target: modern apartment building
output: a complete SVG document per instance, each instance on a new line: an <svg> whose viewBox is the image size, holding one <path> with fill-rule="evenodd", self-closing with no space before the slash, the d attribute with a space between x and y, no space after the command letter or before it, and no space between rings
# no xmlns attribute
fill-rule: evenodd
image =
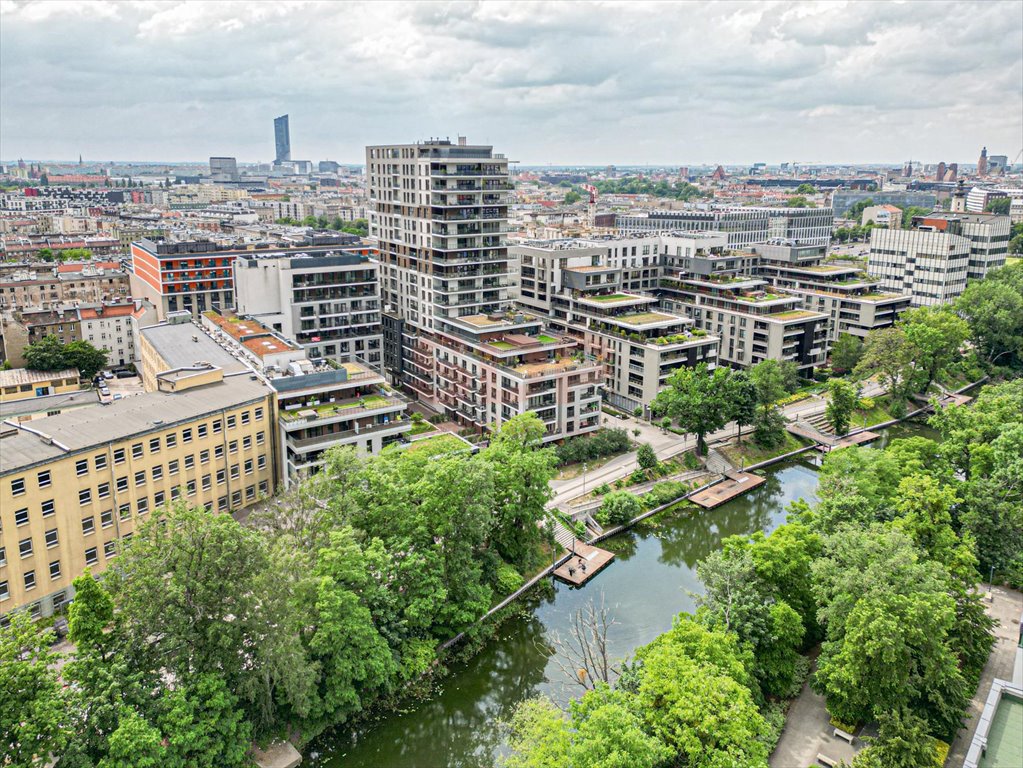
<svg viewBox="0 0 1023 768"><path fill-rule="evenodd" d="M573 339L547 334L540 319L511 310L509 261L506 240L509 181L507 159L488 146L469 145L460 139L457 145L443 139L411 144L367 147L367 186L370 203L370 233L379 241L386 352L391 378L454 420L482 431L526 410L535 410L545 422L549 441L598 428L600 422L599 393L602 374L598 363L585 360Z"/></svg>
<svg viewBox="0 0 1023 768"><path fill-rule="evenodd" d="M864 264L855 262L824 262L828 250L823 246L796 246L785 244L754 245L750 250L757 258L755 262L755 274L769 281L771 285L802 298L804 309L822 312L828 315L828 342L834 342L843 332L863 339L870 331L893 325L901 312L910 307L911 297L907 294L886 292L879 289L880 280L870 278L866 273Z"/></svg>
<svg viewBox="0 0 1023 768"><path fill-rule="evenodd" d="M658 308L658 298L647 292L658 285L661 236L652 236L542 241L521 241L511 244L510 251L522 270L522 288L519 304L544 313L550 326L578 339L586 356L603 364L605 375L605 395L612 404L630 410L650 403L675 369L705 363L711 368L716 367L718 338L693 328L692 319Z"/></svg>
<svg viewBox="0 0 1023 768"><path fill-rule="evenodd" d="M616 215L616 226L625 233L671 231L709 231L726 233L728 247L738 248L781 238L803 244L829 244L835 219L832 208L736 207L721 208L699 207L690 209L625 213Z"/></svg>
<svg viewBox="0 0 1023 768"><path fill-rule="evenodd" d="M327 358L342 361L355 358L382 371L383 353L379 264L361 254L339 251L329 254L297 255L274 252L240 256L234 264L236 307L239 314L251 315L289 339L295 340L312 359Z"/></svg>
<svg viewBox="0 0 1023 768"><path fill-rule="evenodd" d="M0 427L0 614L26 606L35 615L49 615L73 595L71 583L87 566L101 572L118 553L118 547L150 513L177 497L220 513L241 509L274 492L272 444L274 402L270 388L256 377L245 373L229 376L214 366L198 366L162 373L158 390L107 404L83 407L21 423L6 420Z"/></svg>
<svg viewBox="0 0 1023 768"><path fill-rule="evenodd" d="M331 359L311 360L300 346L267 328L254 318L228 313L221 314L211 310L203 314L201 321L204 331L218 344L238 355L265 378L275 393L278 417L279 472L281 481L287 484L316 471L324 464L324 451L337 446L354 446L360 453L373 454L406 438L413 425L406 412L408 400L386 383L377 366L369 366L350 355L344 363Z"/></svg>
<svg viewBox="0 0 1023 768"><path fill-rule="evenodd" d="M919 228L932 227L939 231L948 231L966 238L970 243L970 255L967 274L967 280L983 279L990 270L1003 266L1007 256L1012 224L1010 216L985 213L960 213L940 213L917 217L914 221Z"/></svg>
<svg viewBox="0 0 1023 768"><path fill-rule="evenodd" d="M961 295L966 286L971 255L971 243L956 226L943 228L919 226L911 229L895 230L871 229L870 251L868 265L869 274L880 281L881 290L892 293L908 294L914 307L939 305L951 303Z"/></svg>

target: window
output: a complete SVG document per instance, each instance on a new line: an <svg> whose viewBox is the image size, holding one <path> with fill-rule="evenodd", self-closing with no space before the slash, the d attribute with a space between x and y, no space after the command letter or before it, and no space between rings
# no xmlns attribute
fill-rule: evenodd
<svg viewBox="0 0 1023 768"><path fill-rule="evenodd" d="M146 471L143 470L135 472L134 476L134 480L136 487L141 486L145 484L146 480Z"/></svg>
<svg viewBox="0 0 1023 768"><path fill-rule="evenodd" d="M173 460L168 463L168 475L176 475L179 470L179 464L178 460Z"/></svg>
<svg viewBox="0 0 1023 768"><path fill-rule="evenodd" d="M85 505L91 503L92 500L91 495L91 489L84 489L79 491L79 495L80 505Z"/></svg>
<svg viewBox="0 0 1023 768"><path fill-rule="evenodd" d="M254 470L253 463L253 459L246 459L244 463L244 468L245 474L252 474Z"/></svg>
<svg viewBox="0 0 1023 768"><path fill-rule="evenodd" d="M228 452L232 454L238 451L238 440L231 440L228 445Z"/></svg>
<svg viewBox="0 0 1023 768"><path fill-rule="evenodd" d="M157 465L152 468L151 473L152 480L157 481L163 478L163 465Z"/></svg>
<svg viewBox="0 0 1023 768"><path fill-rule="evenodd" d="M130 519L131 513L130 504L126 502L119 505L118 511L119 517L122 521L125 520Z"/></svg>
<svg viewBox="0 0 1023 768"><path fill-rule="evenodd" d="M265 441L265 434L262 430L256 433L256 441L257 445L263 445Z"/></svg>
<svg viewBox="0 0 1023 768"><path fill-rule="evenodd" d="M21 526L27 524L29 521L29 512L27 508L24 508L16 511L14 516L15 518L16 526Z"/></svg>
<svg viewBox="0 0 1023 768"><path fill-rule="evenodd" d="M206 474L202 476L202 489L205 491L211 489L212 485L212 479L210 474Z"/></svg>
<svg viewBox="0 0 1023 768"><path fill-rule="evenodd" d="M0 547L0 566L4 566L7 564L6 553L6 547Z"/></svg>
<svg viewBox="0 0 1023 768"><path fill-rule="evenodd" d="M94 457L94 465L96 470L104 470L107 466L107 454L99 454Z"/></svg>
<svg viewBox="0 0 1023 768"><path fill-rule="evenodd" d="M266 468L266 456L267 455L263 454L258 457L258 461L257 466L261 470Z"/></svg>
<svg viewBox="0 0 1023 768"><path fill-rule="evenodd" d="M250 412L246 410L241 413L241 424L245 425L250 423Z"/></svg>
<svg viewBox="0 0 1023 768"><path fill-rule="evenodd" d="M182 443L188 443L192 442L193 437L192 436L192 432L191 428L187 428L182 430Z"/></svg>
<svg viewBox="0 0 1023 768"><path fill-rule="evenodd" d="M190 469L194 468L195 460L194 455L190 454L184 457L184 469Z"/></svg>
<svg viewBox="0 0 1023 768"><path fill-rule="evenodd" d="M96 547L90 547L85 552L85 559L87 565L95 564L98 560Z"/></svg>
<svg viewBox="0 0 1023 768"><path fill-rule="evenodd" d="M219 459L224 457L224 445L217 445L214 449L214 454L215 458Z"/></svg>
<svg viewBox="0 0 1023 768"><path fill-rule="evenodd" d="M209 449L205 449L201 451L199 455L201 464L205 464L209 463L210 457Z"/></svg>
<svg viewBox="0 0 1023 768"><path fill-rule="evenodd" d="M159 437L155 437L150 439L149 444L149 449L151 453L158 453L161 449L161 442Z"/></svg>
<svg viewBox="0 0 1023 768"><path fill-rule="evenodd" d="M257 407L254 411L255 420L262 420L263 416L263 407Z"/></svg>
<svg viewBox="0 0 1023 768"><path fill-rule="evenodd" d="M125 449L121 448L116 448L113 453L114 463L117 464L123 463L125 460Z"/></svg>
<svg viewBox="0 0 1023 768"><path fill-rule="evenodd" d="M242 441L242 449L246 450L250 449L252 445L252 436L245 436Z"/></svg>
<svg viewBox="0 0 1023 768"><path fill-rule="evenodd" d="M51 483L51 474L49 470L45 470L37 473L38 486L40 489L50 487Z"/></svg>
<svg viewBox="0 0 1023 768"><path fill-rule="evenodd" d="M34 589L36 585L36 582L34 570L33 571L29 571L24 574L24 583L26 591Z"/></svg>
<svg viewBox="0 0 1023 768"><path fill-rule="evenodd" d="M255 485L249 485L246 489L245 495L247 500L255 500Z"/></svg>
<svg viewBox="0 0 1023 768"><path fill-rule="evenodd" d="M83 535L88 535L94 532L95 529L94 518L93 516L82 517L82 527Z"/></svg>
<svg viewBox="0 0 1023 768"><path fill-rule="evenodd" d="M187 481L186 487L186 491L187 495L191 496L195 495L196 491L196 481L194 479Z"/></svg>
<svg viewBox="0 0 1023 768"><path fill-rule="evenodd" d="M88 464L88 460L83 459L76 461L76 474L79 476L85 475L89 472Z"/></svg>
<svg viewBox="0 0 1023 768"><path fill-rule="evenodd" d="M53 548L59 544L58 529L51 529L46 531L44 535L46 547L49 548Z"/></svg>
<svg viewBox="0 0 1023 768"><path fill-rule="evenodd" d="M0 600L4 600L8 599L10 595L9 588L9 584L7 580L3 581L0 581Z"/></svg>
<svg viewBox="0 0 1023 768"><path fill-rule="evenodd" d="M113 523L113 510L106 510L101 513L101 527L104 528L110 527Z"/></svg>
<svg viewBox="0 0 1023 768"><path fill-rule="evenodd" d="M208 432L208 428L206 424L201 424L197 426L197 438L205 438Z"/></svg>
<svg viewBox="0 0 1023 768"><path fill-rule="evenodd" d="M222 512L227 510L228 506L228 498L227 495L219 497L218 502L218 511Z"/></svg>
<svg viewBox="0 0 1023 768"><path fill-rule="evenodd" d="M109 559L116 555L116 541L109 541L104 543L104 556Z"/></svg>
<svg viewBox="0 0 1023 768"><path fill-rule="evenodd" d="M180 486L176 486L171 489L171 500L177 500L180 496Z"/></svg>
<svg viewBox="0 0 1023 768"><path fill-rule="evenodd" d="M164 502L165 498L165 493L162 491L157 491L154 495L154 506L157 507L161 506Z"/></svg>
<svg viewBox="0 0 1023 768"><path fill-rule="evenodd" d="M137 443L132 446L132 454L133 458L137 459L141 459L143 456L143 443Z"/></svg>
<svg viewBox="0 0 1023 768"><path fill-rule="evenodd" d="M123 476L116 479L116 488L118 492L126 492L128 489L128 480L127 476Z"/></svg>
<svg viewBox="0 0 1023 768"><path fill-rule="evenodd" d="M222 432L222 420L216 420L212 422L212 430L214 434Z"/></svg>
<svg viewBox="0 0 1023 768"><path fill-rule="evenodd" d="M226 471L223 469L219 469L216 474L218 484L223 484L226 480Z"/></svg>
<svg viewBox="0 0 1023 768"><path fill-rule="evenodd" d="M137 500L137 513L140 515L146 514L148 511L148 497L142 497Z"/></svg>
<svg viewBox="0 0 1023 768"><path fill-rule="evenodd" d="M52 561L49 565L49 571L51 579L56 579L60 578L61 574L61 570L60 561L56 560L57 561Z"/></svg>
<svg viewBox="0 0 1023 768"><path fill-rule="evenodd" d="M237 479L240 475L240 466L237 464L233 464L230 469L230 475L232 479Z"/></svg>
<svg viewBox="0 0 1023 768"><path fill-rule="evenodd" d="M66 598L66 593L62 590L53 595L52 600L52 605L54 610L57 611L64 605Z"/></svg>
<svg viewBox="0 0 1023 768"><path fill-rule="evenodd" d="M176 447L177 441L177 437L175 433L171 433L165 436L166 447L171 448Z"/></svg>
<svg viewBox="0 0 1023 768"><path fill-rule="evenodd" d="M46 500L41 503L41 509L42 517L46 518L55 514L55 504L54 500L50 499L51 500Z"/></svg>
<svg viewBox="0 0 1023 768"><path fill-rule="evenodd" d="M110 484L105 482L98 485L97 488L97 498L102 499L108 498L110 495Z"/></svg>
<svg viewBox="0 0 1023 768"><path fill-rule="evenodd" d="M236 506L240 505L241 501L241 491L234 491L231 496L231 500L232 506Z"/></svg>
<svg viewBox="0 0 1023 768"><path fill-rule="evenodd" d="M236 415L228 415L227 418L227 428L232 429L236 427Z"/></svg>
<svg viewBox="0 0 1023 768"><path fill-rule="evenodd" d="M19 553L21 558L30 557L33 553L34 550L32 538L30 537L19 541Z"/></svg>
<svg viewBox="0 0 1023 768"><path fill-rule="evenodd" d="M21 495L25 493L25 482L23 478L19 478L11 480L11 489L12 495L16 496Z"/></svg>

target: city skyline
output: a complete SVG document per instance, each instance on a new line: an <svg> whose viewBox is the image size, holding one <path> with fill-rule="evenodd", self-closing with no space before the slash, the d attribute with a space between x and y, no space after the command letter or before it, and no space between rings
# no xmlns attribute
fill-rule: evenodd
<svg viewBox="0 0 1023 768"><path fill-rule="evenodd" d="M291 115L292 157L359 164L366 144L465 135L527 165L740 165L759 161L844 164L975 161L982 144L993 154L1015 155L1023 144L1023 4L1013 2L966 4L927 3L924 26L919 4L730 4L717 6L652 4L554 4L539 15L531 4L375 5L208 3L3 3L0 60L4 84L0 108L0 155L6 158L100 157L126 161L197 162L208 156L236 156L241 164L274 159L273 117ZM42 48L35 42L44 31L52 44Z"/></svg>

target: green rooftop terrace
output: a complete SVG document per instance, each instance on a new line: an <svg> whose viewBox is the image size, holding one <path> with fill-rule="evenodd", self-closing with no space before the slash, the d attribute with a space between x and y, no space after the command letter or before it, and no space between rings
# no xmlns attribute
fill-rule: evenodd
<svg viewBox="0 0 1023 768"><path fill-rule="evenodd" d="M421 455L431 458L472 449L465 441L454 435L447 433L442 434L433 436L412 442L406 450Z"/></svg>

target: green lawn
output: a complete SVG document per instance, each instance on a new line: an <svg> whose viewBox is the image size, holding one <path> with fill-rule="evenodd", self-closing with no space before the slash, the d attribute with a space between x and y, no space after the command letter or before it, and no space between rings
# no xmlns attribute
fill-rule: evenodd
<svg viewBox="0 0 1023 768"><path fill-rule="evenodd" d="M550 343L554 343L558 342L558 339L548 335L542 334L537 336L538 341L545 344Z"/></svg>
<svg viewBox="0 0 1023 768"><path fill-rule="evenodd" d="M422 421L414 421L410 433L412 435L417 435L432 431L436 428L434 425L424 420Z"/></svg>
<svg viewBox="0 0 1023 768"><path fill-rule="evenodd" d="M887 409L887 402L886 398L876 398L874 401L874 407L866 411L859 409L855 411L850 421L850 430L886 422L895 418Z"/></svg>
<svg viewBox="0 0 1023 768"><path fill-rule="evenodd" d="M807 443L786 431L784 440L778 447L768 449L760 448L753 442L752 427L747 427L748 433L744 434L741 445L737 444L735 440L724 446L716 449L736 467L752 465L805 447Z"/></svg>
<svg viewBox="0 0 1023 768"><path fill-rule="evenodd" d="M494 347L503 350L507 350L512 349L516 346L511 343L506 341L490 341L489 344Z"/></svg>
<svg viewBox="0 0 1023 768"><path fill-rule="evenodd" d="M407 450L432 457L470 450L464 441L447 433L412 442Z"/></svg>
<svg viewBox="0 0 1023 768"><path fill-rule="evenodd" d="M615 294L601 295L594 295L586 297L592 300L600 302L605 302L618 301L635 298L635 297L620 293L613 293Z"/></svg>

